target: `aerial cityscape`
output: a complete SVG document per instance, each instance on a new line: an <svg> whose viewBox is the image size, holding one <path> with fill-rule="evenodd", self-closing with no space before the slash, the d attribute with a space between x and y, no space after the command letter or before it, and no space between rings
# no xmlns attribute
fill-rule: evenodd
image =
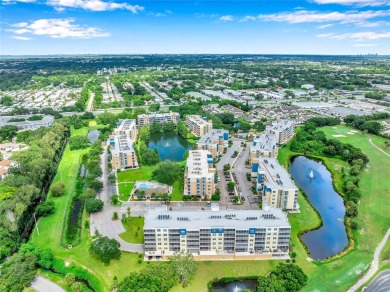
<svg viewBox="0 0 390 292"><path fill-rule="evenodd" d="M186 291L244 292L345 291L390 292L390 93L390 2L385 0L235 1L140 1L136 2L97 0L3 0L1 4L0 57L0 291L74 292L89 291L147 292Z"/></svg>

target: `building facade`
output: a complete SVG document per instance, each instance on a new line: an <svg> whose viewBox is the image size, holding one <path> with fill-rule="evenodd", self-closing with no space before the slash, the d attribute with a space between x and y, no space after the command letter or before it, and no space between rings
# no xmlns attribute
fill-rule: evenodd
<svg viewBox="0 0 390 292"><path fill-rule="evenodd" d="M214 194L215 190L216 170L213 166L213 160L212 155L209 151L205 150L190 150L186 165L184 179L184 196L195 196L201 199L210 199L213 194Z"/></svg>
<svg viewBox="0 0 390 292"><path fill-rule="evenodd" d="M283 145L285 144L293 138L295 133L295 124L293 121L289 120L284 120L277 123L272 124L272 126L267 127L266 132L268 134L274 134L276 139L276 143L279 145Z"/></svg>
<svg viewBox="0 0 390 292"><path fill-rule="evenodd" d="M117 124L117 128L114 129L114 134L117 135L123 135L127 136L134 142L136 142L138 133L138 132L135 119L121 119Z"/></svg>
<svg viewBox="0 0 390 292"><path fill-rule="evenodd" d="M109 138L110 151L110 155L112 167L113 170L119 170L138 168L139 166L136 154L133 146L133 142L128 135L111 135Z"/></svg>
<svg viewBox="0 0 390 292"><path fill-rule="evenodd" d="M252 163L252 170L251 177L255 182L256 188L262 197L263 206L269 206L289 211L299 211L298 196L298 189L297 187L290 177L289 173L281 166L275 158L269 158L259 157L257 162Z"/></svg>
<svg viewBox="0 0 390 292"><path fill-rule="evenodd" d="M273 208L265 210L226 210L220 211L218 207L212 207L212 211L169 211L164 207L150 210L145 214L144 236L145 248L145 260L163 260L172 255L179 252L190 253L198 260L245 260L278 259L288 258L291 228L286 215L282 210Z"/></svg>
<svg viewBox="0 0 390 292"><path fill-rule="evenodd" d="M164 122L168 123L171 122L175 124L179 121L180 117L179 113L174 112L170 112L168 113L158 113L144 114L138 115L137 119L138 125L139 128L143 126L148 126L148 127L155 121L158 123L163 124Z"/></svg>
<svg viewBox="0 0 390 292"><path fill-rule="evenodd" d="M33 130L37 129L41 127L50 127L53 123L55 119L53 116L48 115L44 115L41 120L30 120L28 119L32 117L32 115L19 115L15 116L0 116L0 127L2 127L6 125L11 125L16 126L20 129L27 130ZM13 120L21 120L19 121L11 121Z"/></svg>
<svg viewBox="0 0 390 292"><path fill-rule="evenodd" d="M185 122L187 126L193 135L198 137L202 137L208 133L212 131L212 121L208 121L202 118L201 116L197 115L187 115L186 118Z"/></svg>
<svg viewBox="0 0 390 292"><path fill-rule="evenodd" d="M263 157L267 158L271 157L275 158L278 154L278 148L275 135L271 134L263 134L255 137L250 148L250 163L252 164L256 162L258 162L258 157Z"/></svg>
<svg viewBox="0 0 390 292"><path fill-rule="evenodd" d="M207 150L212 154L213 158L215 158L219 155L224 153L225 149L228 147L229 131L221 129L213 129L213 130L202 137L200 138L196 144L197 149L200 150Z"/></svg>

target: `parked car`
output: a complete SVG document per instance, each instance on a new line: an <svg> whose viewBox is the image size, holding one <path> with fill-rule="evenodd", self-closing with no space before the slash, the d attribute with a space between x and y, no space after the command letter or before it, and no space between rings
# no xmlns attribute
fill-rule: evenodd
<svg viewBox="0 0 390 292"><path fill-rule="evenodd" d="M221 178L219 176L217 180L219 183L221 180Z"/></svg>
<svg viewBox="0 0 390 292"><path fill-rule="evenodd" d="M245 201L245 197L242 196L241 199L243 201Z"/></svg>

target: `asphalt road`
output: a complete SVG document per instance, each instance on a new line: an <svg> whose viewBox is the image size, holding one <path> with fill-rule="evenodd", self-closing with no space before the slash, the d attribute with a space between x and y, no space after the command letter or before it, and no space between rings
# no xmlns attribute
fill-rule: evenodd
<svg viewBox="0 0 390 292"><path fill-rule="evenodd" d="M41 276L36 276L36 277L31 283L31 289L32 287L35 291L42 292L65 292L65 290L61 287L59 286L55 283Z"/></svg>
<svg viewBox="0 0 390 292"><path fill-rule="evenodd" d="M364 292L386 292L390 291L390 270L384 270L374 279L366 289L364 289Z"/></svg>

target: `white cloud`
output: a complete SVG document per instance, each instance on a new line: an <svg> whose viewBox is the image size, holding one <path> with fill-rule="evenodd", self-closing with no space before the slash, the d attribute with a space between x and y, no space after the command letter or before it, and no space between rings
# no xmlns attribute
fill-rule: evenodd
<svg viewBox="0 0 390 292"><path fill-rule="evenodd" d="M337 40L352 39L360 41L371 40L390 38L390 32L385 32L381 33L375 32L358 32L354 33L350 33L340 34L334 33L320 34L316 35L317 37L324 38L336 39Z"/></svg>
<svg viewBox="0 0 390 292"><path fill-rule="evenodd" d="M18 2L25 3L33 3L37 1L38 0L2 0L2 4L14 4Z"/></svg>
<svg viewBox="0 0 390 292"><path fill-rule="evenodd" d="M303 11L277 13L273 14L269 14L259 15L258 18L268 21L284 22L293 23L329 22L333 22L338 21L342 23L354 23L373 18L380 17L385 17L390 16L390 10L382 10L376 11L370 10L358 12L357 11L343 12L325 12L313 11L301 10Z"/></svg>
<svg viewBox="0 0 390 292"><path fill-rule="evenodd" d="M322 25L316 27L319 29L323 29L333 26L333 24L326 24Z"/></svg>
<svg viewBox="0 0 390 292"><path fill-rule="evenodd" d="M29 41L27 40L31 40L33 39L29 37L17 36L13 36L11 37L18 40Z"/></svg>
<svg viewBox="0 0 390 292"><path fill-rule="evenodd" d="M246 16L242 18L238 21L240 22L255 21L257 18L253 16Z"/></svg>
<svg viewBox="0 0 390 292"><path fill-rule="evenodd" d="M74 23L74 19L68 18L66 19L40 19L26 25L23 21L23 23L17 23L10 26L15 27L23 27L19 29L11 29L7 30L19 35L24 34L28 34L46 36L53 38L66 38L83 39L87 39L101 37L107 37L111 34L95 27L88 27L79 25Z"/></svg>
<svg viewBox="0 0 390 292"><path fill-rule="evenodd" d="M351 46L358 47L373 47L378 46L378 44L372 43L356 43L358 44L354 44Z"/></svg>
<svg viewBox="0 0 390 292"><path fill-rule="evenodd" d="M371 6L390 6L390 0L314 0L315 3L320 4L334 4L347 5L351 5L360 7Z"/></svg>
<svg viewBox="0 0 390 292"><path fill-rule="evenodd" d="M100 11L115 10L119 9L128 10L135 14L139 12L144 10L144 7L137 5L133 5L126 3L107 2L100 0L49 0L45 3L56 8L80 8L85 10L94 11Z"/></svg>
<svg viewBox="0 0 390 292"><path fill-rule="evenodd" d="M231 15L224 15L220 17L220 21L228 22L229 21L233 21L234 19L235 18Z"/></svg>

